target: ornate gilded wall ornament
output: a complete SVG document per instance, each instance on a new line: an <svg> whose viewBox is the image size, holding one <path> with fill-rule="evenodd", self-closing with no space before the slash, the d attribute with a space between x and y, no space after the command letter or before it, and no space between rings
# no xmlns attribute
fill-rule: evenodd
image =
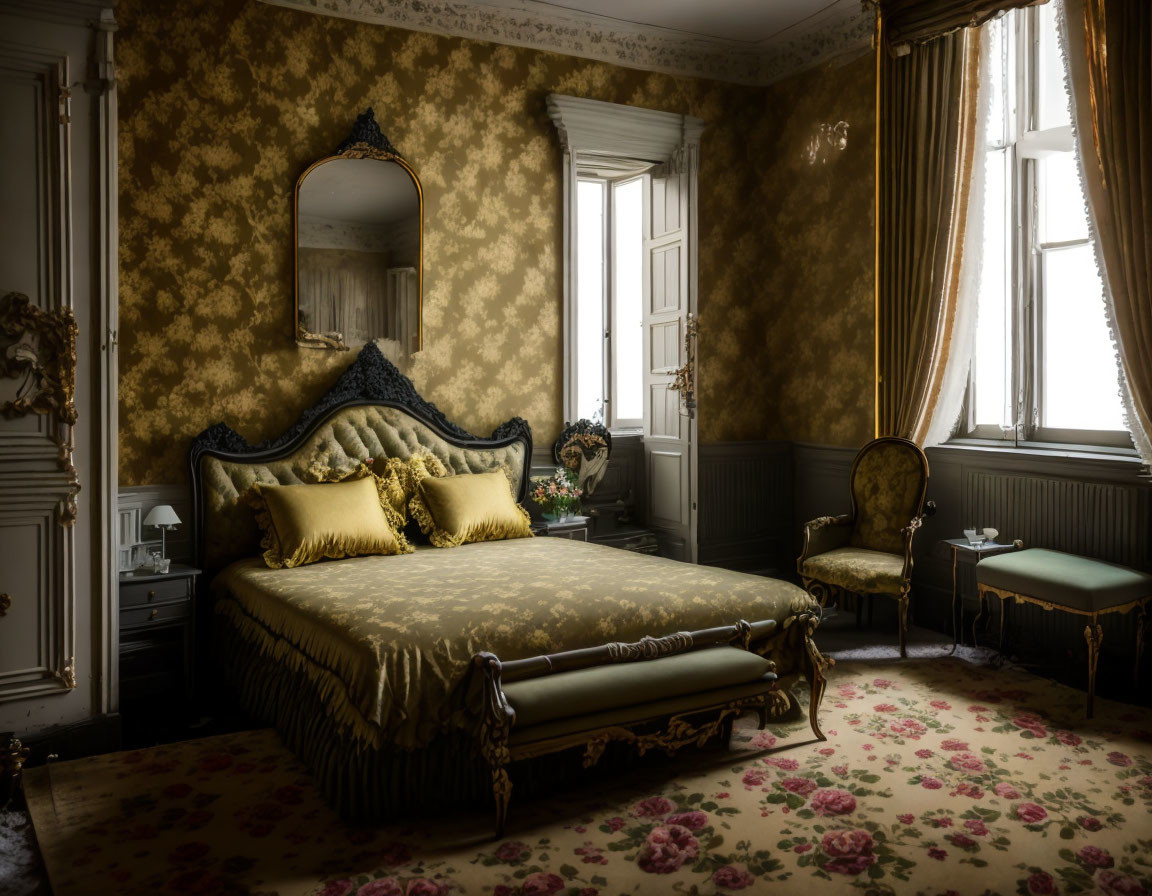
<svg viewBox="0 0 1152 896"><path fill-rule="evenodd" d="M57 674L57 678L69 689L74 689L78 686L75 674L75 660L74 656L70 656Z"/></svg>
<svg viewBox="0 0 1152 896"><path fill-rule="evenodd" d="M22 378L15 400L0 404L0 414L9 419L32 413L43 414L55 413L62 424L71 425L76 422L77 414L74 400L76 357L75 341L78 329L72 310L67 308L49 312L32 304L27 295L11 291L0 300L0 332L7 342L0 357L0 375L11 378Z"/></svg>
<svg viewBox="0 0 1152 896"><path fill-rule="evenodd" d="M685 363L675 372L673 382L669 384L668 389L679 392L684 411L684 415L690 418L694 416L697 405L695 395L696 365L696 339L699 329L699 322L697 317L689 312L686 322L684 338L684 347Z"/></svg>
<svg viewBox="0 0 1152 896"><path fill-rule="evenodd" d="M78 417L75 403L76 341L78 326L71 308L46 311L33 304L25 293L11 292L0 299L0 376L20 379L15 399L0 404L0 415L10 420L30 414L54 415L58 424L51 436L57 447L59 468L68 476L68 495L62 500L57 518L60 524L67 527L74 524L77 514L76 495L80 489L78 472L72 460L74 441L72 428Z"/></svg>

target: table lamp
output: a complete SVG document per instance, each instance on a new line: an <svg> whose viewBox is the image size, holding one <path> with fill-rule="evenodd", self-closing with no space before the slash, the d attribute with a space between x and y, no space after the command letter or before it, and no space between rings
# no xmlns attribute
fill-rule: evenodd
<svg viewBox="0 0 1152 896"><path fill-rule="evenodd" d="M162 540L161 560L166 559L166 531L170 530L182 523L172 507L168 505L157 505L151 509L143 521L144 525L160 528Z"/></svg>

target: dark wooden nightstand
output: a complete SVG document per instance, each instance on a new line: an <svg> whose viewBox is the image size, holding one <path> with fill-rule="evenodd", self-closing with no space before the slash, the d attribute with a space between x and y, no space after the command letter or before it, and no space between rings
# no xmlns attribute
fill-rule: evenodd
<svg viewBox="0 0 1152 896"><path fill-rule="evenodd" d="M201 573L199 569L173 563L168 573L121 573L119 581L120 663L120 684L121 702L127 702L164 693L180 693L186 698L192 697L195 626L194 598L196 577Z"/></svg>
<svg viewBox="0 0 1152 896"><path fill-rule="evenodd" d="M556 522L544 520L532 521L532 531L537 536L559 537L588 542L590 538L590 518L586 516L573 516L564 521Z"/></svg>

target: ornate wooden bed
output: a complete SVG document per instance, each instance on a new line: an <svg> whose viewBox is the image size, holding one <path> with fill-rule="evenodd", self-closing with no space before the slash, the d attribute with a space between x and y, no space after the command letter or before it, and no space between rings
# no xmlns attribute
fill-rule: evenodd
<svg viewBox="0 0 1152 896"><path fill-rule="evenodd" d="M485 439L470 435L419 396L410 382L370 343L324 398L282 436L254 446L221 422L194 439L190 454L197 563L204 571L202 605L212 607L212 666L248 713L275 727L288 745L313 769L320 789L344 815L365 820L389 819L412 807L491 799L489 769L476 744L484 707L484 681L472 658L482 653L512 662L752 620L751 650L774 663L779 685L785 688L803 676L811 682L810 718L819 736L815 713L823 690L821 659L812 641L820 608L794 584L561 539L511 539L444 549L427 547L403 556L357 557L288 569L268 569L259 558L259 529L242 496L253 483L292 484L352 464L430 450L454 475L504 470L520 502L528 489L532 439L527 422L514 417ZM541 756L518 766L518 787L530 792L554 772Z"/></svg>

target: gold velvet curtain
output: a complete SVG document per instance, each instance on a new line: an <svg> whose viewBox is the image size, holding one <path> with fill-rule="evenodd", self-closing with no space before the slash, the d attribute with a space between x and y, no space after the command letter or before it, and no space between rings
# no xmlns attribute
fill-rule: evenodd
<svg viewBox="0 0 1152 896"><path fill-rule="evenodd" d="M960 266L975 153L977 75L979 67L979 30L966 28L915 46L899 57L881 47L879 60L877 256L877 359L878 369L877 434L902 436L923 445L941 390L956 316Z"/></svg>
<svg viewBox="0 0 1152 896"><path fill-rule="evenodd" d="M1147 0L1065 0L1070 82L1086 193L1095 232L1109 322L1117 345L1129 428L1144 463L1152 465L1152 4Z"/></svg>

